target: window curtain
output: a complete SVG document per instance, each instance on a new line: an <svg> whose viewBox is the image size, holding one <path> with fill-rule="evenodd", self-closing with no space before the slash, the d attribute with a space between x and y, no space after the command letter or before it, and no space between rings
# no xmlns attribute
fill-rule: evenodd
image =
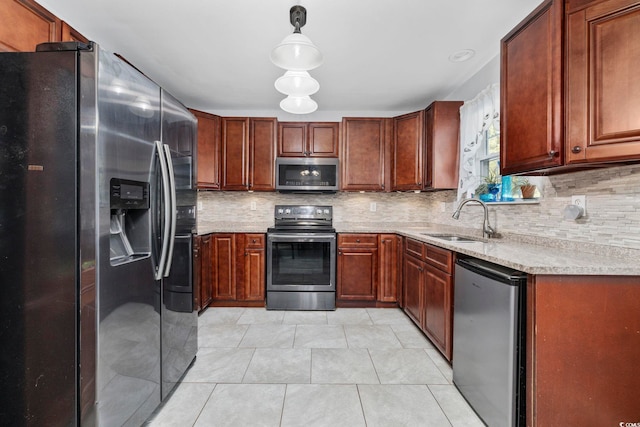
<svg viewBox="0 0 640 427"><path fill-rule="evenodd" d="M500 100L499 83L494 83L483 90L472 100L464 102L460 109L460 136L458 201L474 191L477 186L483 182L480 164L480 160L486 155L486 131L493 124L499 130Z"/></svg>

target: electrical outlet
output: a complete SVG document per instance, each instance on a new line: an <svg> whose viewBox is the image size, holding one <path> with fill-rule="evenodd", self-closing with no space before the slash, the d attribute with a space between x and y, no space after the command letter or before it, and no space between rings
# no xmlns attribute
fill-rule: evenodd
<svg viewBox="0 0 640 427"><path fill-rule="evenodd" d="M583 210L583 215L586 215L586 196L584 195L577 195L571 197L571 203L574 205L581 207Z"/></svg>
<svg viewBox="0 0 640 427"><path fill-rule="evenodd" d="M203 203L202 201L198 201L197 204L197 209L198 211L202 211L203 209Z"/></svg>
<svg viewBox="0 0 640 427"><path fill-rule="evenodd" d="M446 212L446 203L444 202L440 202L439 207L441 213L442 211L442 213Z"/></svg>
<svg viewBox="0 0 640 427"><path fill-rule="evenodd" d="M370 211L372 212L376 212L377 208L376 202L371 202L370 205Z"/></svg>
<svg viewBox="0 0 640 427"><path fill-rule="evenodd" d="M255 201L251 201L250 204L250 210L255 211L257 209L257 205Z"/></svg>

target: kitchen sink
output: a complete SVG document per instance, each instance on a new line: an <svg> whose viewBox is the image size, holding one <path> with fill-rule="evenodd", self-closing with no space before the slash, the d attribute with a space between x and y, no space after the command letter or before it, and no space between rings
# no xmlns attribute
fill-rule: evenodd
<svg viewBox="0 0 640 427"><path fill-rule="evenodd" d="M444 234L424 233L420 234L439 239L458 243L475 242L484 242L484 240L480 238L469 237L450 234Z"/></svg>

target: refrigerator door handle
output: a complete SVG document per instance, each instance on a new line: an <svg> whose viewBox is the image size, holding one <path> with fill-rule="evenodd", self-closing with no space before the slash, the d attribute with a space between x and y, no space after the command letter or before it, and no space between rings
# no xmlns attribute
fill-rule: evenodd
<svg viewBox="0 0 640 427"><path fill-rule="evenodd" d="M155 141L155 148L158 156L162 180L163 194L164 219L163 232L163 239L160 257L154 273L156 281L162 279L167 261L167 258L169 246L169 239L171 224L170 218L174 215L171 210L171 184L167 165L164 152L163 145L160 141Z"/></svg>
<svg viewBox="0 0 640 427"><path fill-rule="evenodd" d="M165 278L169 276L172 263L175 239L176 231L177 202L176 198L175 179L172 159L169 145L164 144L163 148L164 148L165 159L168 171L170 184L170 202L171 215L169 239L169 247L164 274Z"/></svg>

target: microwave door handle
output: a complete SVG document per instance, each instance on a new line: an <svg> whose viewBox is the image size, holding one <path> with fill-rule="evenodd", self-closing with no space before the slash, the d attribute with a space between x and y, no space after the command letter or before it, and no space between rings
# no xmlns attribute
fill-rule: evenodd
<svg viewBox="0 0 640 427"><path fill-rule="evenodd" d="M169 246L164 274L165 278L169 276L172 263L175 240L176 230L177 202L175 184L175 178L171 152L169 145L165 144L163 145L169 179L170 210L171 214L169 238Z"/></svg>
<svg viewBox="0 0 640 427"><path fill-rule="evenodd" d="M162 236L162 246L158 264L155 268L155 280L161 280L165 269L165 265L167 261L167 255L169 243L171 209L170 200L170 186L169 175L162 144L160 141L155 141L155 149L159 160L162 182L163 198L162 202L164 210L164 220Z"/></svg>

